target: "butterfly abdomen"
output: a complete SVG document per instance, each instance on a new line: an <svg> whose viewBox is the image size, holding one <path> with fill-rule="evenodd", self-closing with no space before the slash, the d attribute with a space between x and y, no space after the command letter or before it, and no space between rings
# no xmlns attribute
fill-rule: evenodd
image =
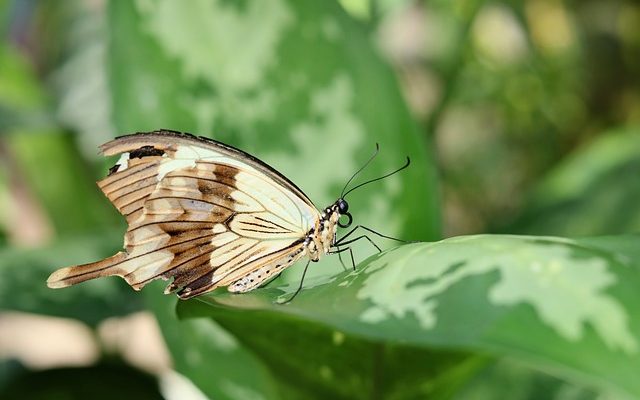
<svg viewBox="0 0 640 400"><path fill-rule="evenodd" d="M285 269L293 264L304 255L303 250L301 249L292 254L288 254L269 263L249 273L240 279L229 285L228 290L233 293L242 293L250 291L266 283L277 276Z"/></svg>

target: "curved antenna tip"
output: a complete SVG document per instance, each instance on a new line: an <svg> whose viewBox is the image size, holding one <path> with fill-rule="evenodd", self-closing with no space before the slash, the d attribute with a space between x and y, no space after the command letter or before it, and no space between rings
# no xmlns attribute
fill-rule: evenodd
<svg viewBox="0 0 640 400"><path fill-rule="evenodd" d="M357 189L363 186L382 179L386 178L399 172L407 168L410 164L410 159L407 155L407 160L405 164L401 167L395 170L380 177L366 181L366 182L361 183L350 189L345 193L341 193L341 198L343 198L356 189Z"/></svg>

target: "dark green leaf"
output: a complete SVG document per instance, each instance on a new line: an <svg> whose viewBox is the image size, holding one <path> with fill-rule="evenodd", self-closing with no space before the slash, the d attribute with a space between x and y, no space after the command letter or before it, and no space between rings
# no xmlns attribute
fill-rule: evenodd
<svg viewBox="0 0 640 400"><path fill-rule="evenodd" d="M89 399L97 400L108 399L138 400L143 399L164 399L161 395L155 378L138 370L122 365L103 364L84 368L63 368L38 371L13 371L11 379L0 386L0 397L4 400L14 400Z"/></svg>
<svg viewBox="0 0 640 400"><path fill-rule="evenodd" d="M47 248L35 250L6 248L0 250L0 310L9 310L29 312L64 317L77 318L93 326L108 317L127 314L141 309L141 298L119 278L101 279L61 290L52 290L45 285L49 274L59 267L95 261L114 254L119 240L115 234L106 233L101 236L91 239L80 238L57 243Z"/></svg>
<svg viewBox="0 0 640 400"><path fill-rule="evenodd" d="M623 397L600 392L594 389L588 383L582 386L559 379L547 373L534 370L523 364L505 358L490 365L468 382L452 399L459 400L491 400L501 398L507 398L511 400L536 400L540 399L553 400L584 400L623 399Z"/></svg>
<svg viewBox="0 0 640 400"><path fill-rule="evenodd" d="M320 398L360 399L381 398L393 399L416 398L446 399L472 374L484 363L484 359L465 352L417 349L390 342L382 343L350 335L334 328L303 319L261 312L240 312L212 313L210 305L193 302L189 304L180 303L179 309L185 318L215 315L215 320L198 318L202 324L220 324L235 335L242 344L259 356L270 369L286 398Z"/></svg>
<svg viewBox="0 0 640 400"><path fill-rule="evenodd" d="M201 320L177 321L175 314L176 297L162 295L162 288L165 283L157 282L145 288L143 293L151 310L155 313L172 356L174 368L187 377L212 399L233 399L256 398L274 399L287 398L279 392L269 372L254 355L238 343L237 339L213 321Z"/></svg>

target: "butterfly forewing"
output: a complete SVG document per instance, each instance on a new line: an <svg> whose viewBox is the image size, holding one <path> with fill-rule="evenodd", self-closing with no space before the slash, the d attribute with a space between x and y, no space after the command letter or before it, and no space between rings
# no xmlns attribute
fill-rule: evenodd
<svg viewBox="0 0 640 400"><path fill-rule="evenodd" d="M230 286L229 290L239 292L251 290L293 263L303 255L305 237L321 217L316 208L301 190L283 176L258 160L240 151L214 141L168 131L125 136L101 146L105 155L123 155L107 177L97 184L127 221L128 227L124 240L125 250L107 259L94 263L60 269L50 276L48 282L50 287L62 287L98 277L113 275L121 276L137 290L156 278L173 279L166 291L177 291L181 297L186 298L212 290L219 286Z"/></svg>

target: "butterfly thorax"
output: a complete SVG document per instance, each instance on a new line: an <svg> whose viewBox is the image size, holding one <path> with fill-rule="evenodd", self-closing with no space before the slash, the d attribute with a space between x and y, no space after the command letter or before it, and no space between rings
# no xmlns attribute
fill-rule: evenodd
<svg viewBox="0 0 640 400"><path fill-rule="evenodd" d="M305 242L306 253L313 262L318 261L321 256L328 253L335 243L337 227L339 223L340 216L347 211L348 205L343 199L339 199L335 203L328 207L322 212L315 225L308 233Z"/></svg>

